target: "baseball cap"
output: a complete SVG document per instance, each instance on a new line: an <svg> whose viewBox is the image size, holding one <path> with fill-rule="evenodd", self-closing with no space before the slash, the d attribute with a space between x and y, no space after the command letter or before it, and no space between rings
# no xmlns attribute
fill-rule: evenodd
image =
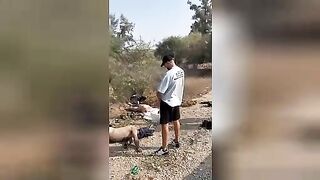
<svg viewBox="0 0 320 180"><path fill-rule="evenodd" d="M174 59L175 58L171 55L165 55L164 57L163 55L161 67L167 62L168 62Z"/></svg>

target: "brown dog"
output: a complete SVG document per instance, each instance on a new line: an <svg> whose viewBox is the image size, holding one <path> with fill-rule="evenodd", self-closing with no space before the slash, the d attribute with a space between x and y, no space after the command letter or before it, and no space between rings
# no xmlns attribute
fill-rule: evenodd
<svg viewBox="0 0 320 180"><path fill-rule="evenodd" d="M127 148L127 146L131 144L132 142L133 141L136 147L136 151L141 153L141 149L139 145L138 132L137 128L131 125L127 126L118 128L109 127L109 143L123 143L124 147Z"/></svg>

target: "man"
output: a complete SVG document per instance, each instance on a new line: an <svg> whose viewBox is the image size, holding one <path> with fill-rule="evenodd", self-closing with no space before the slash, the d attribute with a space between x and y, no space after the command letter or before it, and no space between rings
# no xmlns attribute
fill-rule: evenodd
<svg viewBox="0 0 320 180"><path fill-rule="evenodd" d="M180 128L180 121L179 123L180 115L180 106L182 102L183 93L184 87L184 71L179 67L175 64L173 55L165 55L162 59L161 67L166 67L168 71L167 71L158 88L157 94L160 105L160 121L162 133L162 146L154 153L157 155L164 155L169 153L168 148L167 150L168 142L169 131L168 124L169 122L173 122L175 138L172 143L173 147L179 148L180 146L179 140Z"/></svg>

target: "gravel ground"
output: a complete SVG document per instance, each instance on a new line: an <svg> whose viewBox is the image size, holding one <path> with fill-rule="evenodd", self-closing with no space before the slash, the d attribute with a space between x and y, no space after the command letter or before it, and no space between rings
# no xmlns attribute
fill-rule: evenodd
<svg viewBox="0 0 320 180"><path fill-rule="evenodd" d="M194 179L212 179L212 131L198 127L204 119L211 119L212 113L212 108L202 104L198 104L202 101L212 101L212 92L210 92L197 99L197 104L190 107L181 108L181 131L180 140L181 146L179 149L169 148L169 155L160 157L154 156L151 154L161 146L161 133L160 126L157 126L154 136L139 140L143 151L142 153L136 153L134 150L133 145L126 150L122 146L121 144L109 144L109 178L117 180L128 179L156 179L160 180L167 179L185 179L189 180ZM130 176L130 169L136 164L140 169L139 174L135 176ZM174 137L172 124L170 127L170 141ZM144 126L149 124L147 122L143 123L140 122L138 126Z"/></svg>

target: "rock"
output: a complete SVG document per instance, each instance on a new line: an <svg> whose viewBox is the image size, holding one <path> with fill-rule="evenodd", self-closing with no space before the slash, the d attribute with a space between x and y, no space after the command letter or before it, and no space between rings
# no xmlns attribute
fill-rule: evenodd
<svg viewBox="0 0 320 180"><path fill-rule="evenodd" d="M147 180L155 180L155 177L151 176L149 176L148 175Z"/></svg>
<svg viewBox="0 0 320 180"><path fill-rule="evenodd" d="M196 100L183 100L182 105L181 103L181 107L189 107L194 105L198 103L197 102Z"/></svg>
<svg viewBox="0 0 320 180"><path fill-rule="evenodd" d="M155 169L158 171L161 171L161 169L158 165Z"/></svg>
<svg viewBox="0 0 320 180"><path fill-rule="evenodd" d="M194 139L192 138L189 139L189 144L192 145L194 144Z"/></svg>
<svg viewBox="0 0 320 180"><path fill-rule="evenodd" d="M127 115L123 114L121 114L120 117L120 119L124 119L122 120L128 119Z"/></svg>
<svg viewBox="0 0 320 180"><path fill-rule="evenodd" d="M185 150L186 153L189 153L194 154L195 153L194 150Z"/></svg>

